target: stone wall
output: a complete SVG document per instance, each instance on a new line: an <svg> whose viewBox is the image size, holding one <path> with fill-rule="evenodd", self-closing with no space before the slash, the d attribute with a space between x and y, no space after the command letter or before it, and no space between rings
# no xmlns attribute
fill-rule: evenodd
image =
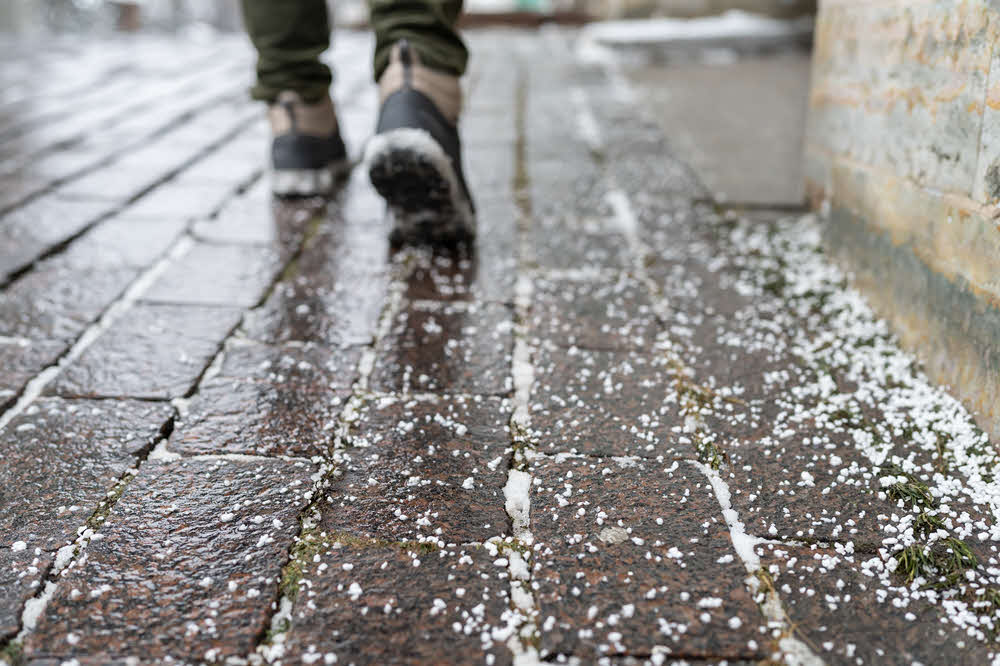
<svg viewBox="0 0 1000 666"><path fill-rule="evenodd" d="M1000 438L1000 249L1000 228L997 217L1000 186L1000 5L980 0L897 1L821 0L817 23L806 153L807 187L813 204L829 212L828 239L875 306L893 322L904 343L917 351L932 376L950 386L977 413L982 426Z"/></svg>

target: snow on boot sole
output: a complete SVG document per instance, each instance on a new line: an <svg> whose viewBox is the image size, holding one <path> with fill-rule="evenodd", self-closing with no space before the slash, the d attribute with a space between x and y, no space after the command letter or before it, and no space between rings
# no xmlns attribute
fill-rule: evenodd
<svg viewBox="0 0 1000 666"><path fill-rule="evenodd" d="M271 175L271 188L274 195L280 197L305 197L329 195L339 181L346 177L352 167L349 161L345 160L340 162L333 163L322 169L273 169Z"/></svg>
<svg viewBox="0 0 1000 666"><path fill-rule="evenodd" d="M386 201L393 216L395 226L390 237L392 244L431 242L436 243L468 242L474 239L476 230L475 216L461 189L451 161L429 133L420 129L402 128L376 135L370 140L366 149L365 160L371 181L376 190Z"/></svg>

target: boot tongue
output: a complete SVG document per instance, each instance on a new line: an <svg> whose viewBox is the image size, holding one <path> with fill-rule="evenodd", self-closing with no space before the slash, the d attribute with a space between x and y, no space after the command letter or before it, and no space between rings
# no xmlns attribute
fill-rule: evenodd
<svg viewBox="0 0 1000 666"><path fill-rule="evenodd" d="M394 93L404 88L415 90L427 96L450 123L456 124L461 110L462 102L462 93L458 77L428 68L421 63L419 52L405 39L400 39L393 47L389 64L379 80L380 103L384 104L386 99Z"/></svg>

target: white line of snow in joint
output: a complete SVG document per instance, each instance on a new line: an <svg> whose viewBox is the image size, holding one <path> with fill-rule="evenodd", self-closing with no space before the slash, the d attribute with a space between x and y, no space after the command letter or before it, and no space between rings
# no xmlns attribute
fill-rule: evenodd
<svg viewBox="0 0 1000 666"><path fill-rule="evenodd" d="M688 461L708 479L722 511L723 516L729 529L733 546L749 575L746 582L751 594L755 596L760 593L760 583L756 576L761 569L760 559L754 549L762 540L747 533L745 527L731 503L731 492L728 485L717 471L698 461ZM786 663L792 666L821 666L825 663L812 650L807 644L792 635L789 620L777 592L773 589L764 592L765 598L760 607L767 621L779 627L783 634L778 643Z"/></svg>

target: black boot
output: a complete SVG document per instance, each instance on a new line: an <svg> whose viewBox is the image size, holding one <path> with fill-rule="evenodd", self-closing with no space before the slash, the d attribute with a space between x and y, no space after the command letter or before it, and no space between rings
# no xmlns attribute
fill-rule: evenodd
<svg viewBox="0 0 1000 666"><path fill-rule="evenodd" d="M406 41L402 41L393 48L390 64L378 82L382 102L376 133L367 146L365 159L372 184L387 202L395 224L391 239L396 244L413 242L450 243L471 241L476 231L475 209L463 175L457 122L461 107L461 90L458 78L424 67Z"/></svg>
<svg viewBox="0 0 1000 666"><path fill-rule="evenodd" d="M275 195L284 197L324 195L330 193L337 180L350 169L344 144L340 136L333 106L329 96L313 104L306 104L297 93L285 90L268 110L273 135L272 152L272 189Z"/></svg>

